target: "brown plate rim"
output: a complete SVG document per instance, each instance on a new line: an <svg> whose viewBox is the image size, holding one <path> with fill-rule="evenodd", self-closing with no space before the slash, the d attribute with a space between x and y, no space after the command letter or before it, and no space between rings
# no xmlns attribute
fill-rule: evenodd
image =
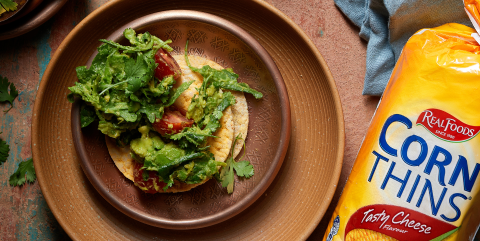
<svg viewBox="0 0 480 241"><path fill-rule="evenodd" d="M333 77L322 55L304 31L292 20L281 11L269 4L261 0L252 0L252 2L276 15L285 21L288 25L294 29L301 39L305 42L307 47L311 50L319 64L324 69L327 81L334 101L335 109L337 110L335 118L338 123L338 129L336 130L338 137L338 153L335 162L333 177L328 185L325 197L325 202L330 203L335 192L341 172L343 161L345 145L345 134L343 112L339 94ZM47 78L52 74L53 68L57 63L62 49L68 45L72 40L73 36L81 29L84 24L88 22L97 15L115 8L119 1L109 1L97 9L85 18L69 34L60 45L47 68L43 77L45 81L41 81L34 106L32 122L32 143L38 143L39 138L36 134L39 126L39 112L41 108L40 104L44 98ZM74 228L70 222L63 217L61 211L55 204L55 200L43 183L44 178L40 164L34 161L35 169L41 171L37 171L37 175L40 187L47 203L55 217L68 235L72 238L81 238L78 234L74 232ZM316 209L316 219L306 226L304 230L298 232L299 238L306 239L313 231L317 226L327 210L328 204ZM40 157L40 151L38 146L32 145L32 153L35 161Z"/></svg>
<svg viewBox="0 0 480 241"><path fill-rule="evenodd" d="M232 34L242 41L254 51L265 65L275 84L280 100L281 118L281 133L278 147L271 165L260 182L256 186L253 190L232 206L217 213L202 218L182 220L174 220L166 218L162 218L140 211L132 209L125 205L103 185L88 156L84 143L80 121L80 108L81 100L77 98L71 110L71 125L73 141L76 151L80 159L80 163L84 172L97 191L113 206L128 216L139 221L153 226L170 229L195 229L210 226L226 220L234 216L244 210L259 198L273 181L281 166L287 151L290 138L291 126L290 106L286 88L279 70L271 57L265 49L253 37L240 27L220 17L210 14L197 11L185 10L170 10L146 15L124 25L111 34L107 39L119 42L123 37L123 29L130 28L137 30L155 23L186 20L204 23L220 28Z"/></svg>
<svg viewBox="0 0 480 241"><path fill-rule="evenodd" d="M338 130L338 152L336 162L336 166L332 180L326 192L325 198L328 202L330 204L336 190L340 177L342 168L345 149L345 124L344 120L343 109L337 87L332 74L325 60L315 45L305 32L290 18L278 9L261 0L253 0L257 3L270 10L287 22L300 36L304 40L308 47L314 54L317 60L324 70L335 104L335 108L337 112L336 118L339 125ZM321 221L329 206L328 204L323 207L318 209L317 218L307 227L306 227L301 239L306 239L315 229Z"/></svg>

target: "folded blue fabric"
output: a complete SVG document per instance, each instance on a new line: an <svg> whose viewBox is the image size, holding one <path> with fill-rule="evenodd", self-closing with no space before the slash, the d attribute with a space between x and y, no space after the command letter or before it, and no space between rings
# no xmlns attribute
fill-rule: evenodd
<svg viewBox="0 0 480 241"><path fill-rule="evenodd" d="M367 49L366 72L363 93L365 95L381 95L384 91L396 62L400 55L404 45L412 34L423 28L430 28L439 26L448 23L454 22L473 27L464 10L463 1L459 0L335 0L336 4L347 17L356 25L360 28L359 36L368 42Z"/></svg>

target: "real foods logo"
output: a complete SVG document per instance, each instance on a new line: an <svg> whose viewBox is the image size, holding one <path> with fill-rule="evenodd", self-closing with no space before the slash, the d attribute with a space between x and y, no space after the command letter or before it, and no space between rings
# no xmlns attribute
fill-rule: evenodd
<svg viewBox="0 0 480 241"><path fill-rule="evenodd" d="M464 123L455 117L444 111L437 109L427 109L420 114L417 120L416 124L421 125L431 132L435 136L445 141L452 142L464 142L469 140L473 138L478 134L480 130L480 126L472 126Z"/></svg>
<svg viewBox="0 0 480 241"><path fill-rule="evenodd" d="M384 234L399 240L414 240L419 241L442 240L458 230L455 224L458 220L462 221L468 208L471 204L472 197L478 193L478 189L475 185L480 172L480 164L468 152L462 150L473 148L465 143L458 145L451 145L437 141L431 138L425 138L426 132L420 133L413 128L414 122L402 114L392 114L385 121L378 137L378 148L372 149L370 173L364 177L369 182L373 184L386 196L391 204L379 204L363 207L349 218L345 231L345 240L349 234L353 238L363 229ZM468 125L449 114L437 109L430 109L423 111L416 123L422 125L437 137L447 141L460 142L468 140L477 135L480 128ZM386 132L394 124L395 132ZM398 130L403 133L398 136Z"/></svg>

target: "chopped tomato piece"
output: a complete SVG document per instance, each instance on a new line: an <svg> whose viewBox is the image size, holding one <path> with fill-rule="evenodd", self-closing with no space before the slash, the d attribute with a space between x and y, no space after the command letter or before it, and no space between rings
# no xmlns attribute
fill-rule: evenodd
<svg viewBox="0 0 480 241"><path fill-rule="evenodd" d="M173 76L174 79L178 79L181 75L181 69L177 62L176 61L170 54L170 53L162 48L160 48L155 55L155 61L158 65L155 70L155 77L161 80L165 77L172 76Z"/></svg>
<svg viewBox="0 0 480 241"><path fill-rule="evenodd" d="M176 110L165 110L163 117L160 120L158 117L152 125L155 130L162 135L180 133L185 127L189 127L193 125L194 121L187 118L178 111Z"/></svg>
<svg viewBox="0 0 480 241"><path fill-rule="evenodd" d="M144 166L143 165L135 161L134 162L134 181L144 192L149 193L156 193L164 187L167 185L162 181L160 181L158 175L153 171L148 171L144 169L140 169ZM145 172L148 172L148 178L145 182L145 180L143 176ZM154 187L157 186L158 190Z"/></svg>

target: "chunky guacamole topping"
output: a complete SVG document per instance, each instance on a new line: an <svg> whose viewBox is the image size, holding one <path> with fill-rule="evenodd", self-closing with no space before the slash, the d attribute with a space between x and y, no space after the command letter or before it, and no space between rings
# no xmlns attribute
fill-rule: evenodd
<svg viewBox="0 0 480 241"><path fill-rule="evenodd" d="M235 103L235 98L228 90L241 91L252 94L256 98L261 98L263 94L252 89L246 84L237 82L238 76L230 69L216 70L207 65L200 68L191 67L185 50L186 61L192 70L201 74L204 79L202 84L187 110L186 117L194 120L194 124L175 134L162 136L156 132L152 125L161 120L164 113L193 82L182 83L177 89L173 88L176 80L171 76L160 79L156 78L154 72L158 65L155 61L155 55L160 48L171 51L170 40L163 41L147 32L137 35L133 29L126 29L123 33L132 46L124 46L108 40L101 40L104 44L98 48L98 52L90 67L82 66L76 68L78 80L75 85L68 88L71 92L68 96L69 101L73 102L76 95L85 101L81 109L81 126L85 127L97 121L99 130L106 135L116 139L118 145L130 145L131 155L138 163L142 163L144 170L156 172L160 180L167 184L163 189L165 190L172 186L175 180L191 184L200 183L218 173L218 166L225 166L224 162L217 162L206 146L206 137L214 137L213 133L220 127L220 119L225 109Z"/></svg>
<svg viewBox="0 0 480 241"><path fill-rule="evenodd" d="M139 138L135 139L130 142L130 148L132 152L132 156L139 161L141 161L144 159L150 159L155 158L155 151L160 150L166 145L159 136L153 135L149 135L149 130L148 126L143 126L137 129L143 135Z"/></svg>

